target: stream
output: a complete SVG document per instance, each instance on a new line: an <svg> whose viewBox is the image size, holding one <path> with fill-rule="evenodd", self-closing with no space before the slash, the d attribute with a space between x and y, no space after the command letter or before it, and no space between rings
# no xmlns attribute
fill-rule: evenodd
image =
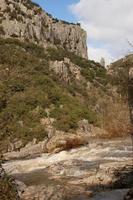
<svg viewBox="0 0 133 200"><path fill-rule="evenodd" d="M117 188L114 190L106 189L108 190L97 189L97 184L99 187L99 179L101 186L108 185L113 178L112 171L121 167L125 167L125 165L132 165L132 158L133 154L132 149L132 143L130 138L121 138L113 140L95 140L86 146L81 147L67 151L63 151L56 154L43 154L40 156L35 158L22 160L14 160L3 163L3 167L7 173L12 175L17 180L24 183L27 187L43 185L47 186L53 186L57 185L62 186L62 185L67 188L71 185L74 188L80 188L82 195L76 194L78 196L71 198L74 199L85 200L89 199L94 200L122 200L128 189L124 189ZM92 190L93 187L95 189L92 191L97 191L95 196L90 198L83 194L88 190ZM94 187L91 186L94 185Z"/></svg>

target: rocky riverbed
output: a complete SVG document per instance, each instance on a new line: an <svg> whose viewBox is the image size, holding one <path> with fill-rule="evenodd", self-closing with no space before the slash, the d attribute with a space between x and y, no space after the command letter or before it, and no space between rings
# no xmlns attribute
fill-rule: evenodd
<svg viewBox="0 0 133 200"><path fill-rule="evenodd" d="M69 199L74 200L85 200L89 199L94 200L122 200L130 187L133 185L132 150L132 143L130 138L122 139L110 140L92 140L88 145L67 151L62 151L58 153L54 154L47 153L35 158L22 160L11 160L3 164L3 167L7 173L12 175L17 181L20 196L24 200L50 200L65 200Z"/></svg>

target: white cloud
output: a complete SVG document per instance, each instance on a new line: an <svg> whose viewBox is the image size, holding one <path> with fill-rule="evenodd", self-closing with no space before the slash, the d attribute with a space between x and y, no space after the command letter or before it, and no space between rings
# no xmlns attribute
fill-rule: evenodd
<svg viewBox="0 0 133 200"><path fill-rule="evenodd" d="M79 0L79 2L70 6L71 11L72 11L81 23L82 25L86 30L88 34L88 51L93 52L92 55L93 53L94 58L98 59L99 55L103 53L103 57L106 56L106 58L109 62L112 57L117 58L122 55L128 53L130 48L128 44L127 39L133 42L133 0ZM94 49L93 47L95 43L96 48ZM95 51L95 56L94 54Z"/></svg>
<svg viewBox="0 0 133 200"><path fill-rule="evenodd" d="M106 49L98 48L89 47L88 53L89 59L94 60L98 62L100 61L102 57L105 58L106 62L107 65L112 62L114 61L114 59Z"/></svg>

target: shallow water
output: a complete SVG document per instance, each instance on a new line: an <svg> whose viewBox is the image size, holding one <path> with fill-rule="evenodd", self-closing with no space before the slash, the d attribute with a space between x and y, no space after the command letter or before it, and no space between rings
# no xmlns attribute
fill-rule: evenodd
<svg viewBox="0 0 133 200"><path fill-rule="evenodd" d="M119 140L107 141L98 142L96 141L89 145L84 147L80 147L76 149L73 149L69 151L63 151L59 153L55 154L43 154L39 157L33 159L23 160L18 160L6 162L3 166L7 172L11 174L22 173L28 173L35 170L44 169L52 165L62 161L75 160L85 161L91 164L90 165L94 164L92 163L98 164L104 162L108 162L117 161L115 162L123 161L127 160L127 161L131 159L133 154L132 151L132 144L130 138Z"/></svg>
<svg viewBox="0 0 133 200"><path fill-rule="evenodd" d="M59 153L55 154L43 154L39 157L33 159L17 160L7 162L3 164L3 166L7 173L12 174L14 178L24 183L28 186L39 185L43 184L48 186L50 185L54 186L55 185L66 185L69 179L71 184L82 184L82 178L88 178L91 173L95 171L95 175L98 168L103 166L107 164L108 166L114 162L114 168L116 163L121 163L127 161L127 162L132 160L133 153L132 150L132 143L130 138L125 139L121 139L113 140L109 141L105 140L98 141L98 140L92 142L90 145L77 148L78 149L73 149L69 151L63 151ZM127 190L112 190L114 191L109 191L102 193L100 193L94 197L89 200L123 200L123 196L124 196ZM73 197L69 200L86 200L89 198L82 194L75 197Z"/></svg>
<svg viewBox="0 0 133 200"><path fill-rule="evenodd" d="M45 169L40 169L42 170L35 170L31 172L27 173L19 174L21 173L17 174L14 174L13 177L18 180L24 183L28 186L37 185L45 184L46 185L52 185L59 184L59 181L58 181L51 179L51 175L47 172L46 171Z"/></svg>

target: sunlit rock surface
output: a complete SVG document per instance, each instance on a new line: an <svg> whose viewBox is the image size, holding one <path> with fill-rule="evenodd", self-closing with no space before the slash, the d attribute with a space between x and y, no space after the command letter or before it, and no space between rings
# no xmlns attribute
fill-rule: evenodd
<svg viewBox="0 0 133 200"><path fill-rule="evenodd" d="M33 3L29 0L22 0L24 1L18 0L19 1L13 0L1 0L0 3L1 10L0 11L1 16L0 35L1 37L8 38L10 37L28 41L36 43L41 45L44 47L55 46L59 46L64 48L82 57L87 58L87 48L86 41L87 35L85 31L80 27L80 24L74 24L55 19L49 14L44 11L37 5Z"/></svg>

